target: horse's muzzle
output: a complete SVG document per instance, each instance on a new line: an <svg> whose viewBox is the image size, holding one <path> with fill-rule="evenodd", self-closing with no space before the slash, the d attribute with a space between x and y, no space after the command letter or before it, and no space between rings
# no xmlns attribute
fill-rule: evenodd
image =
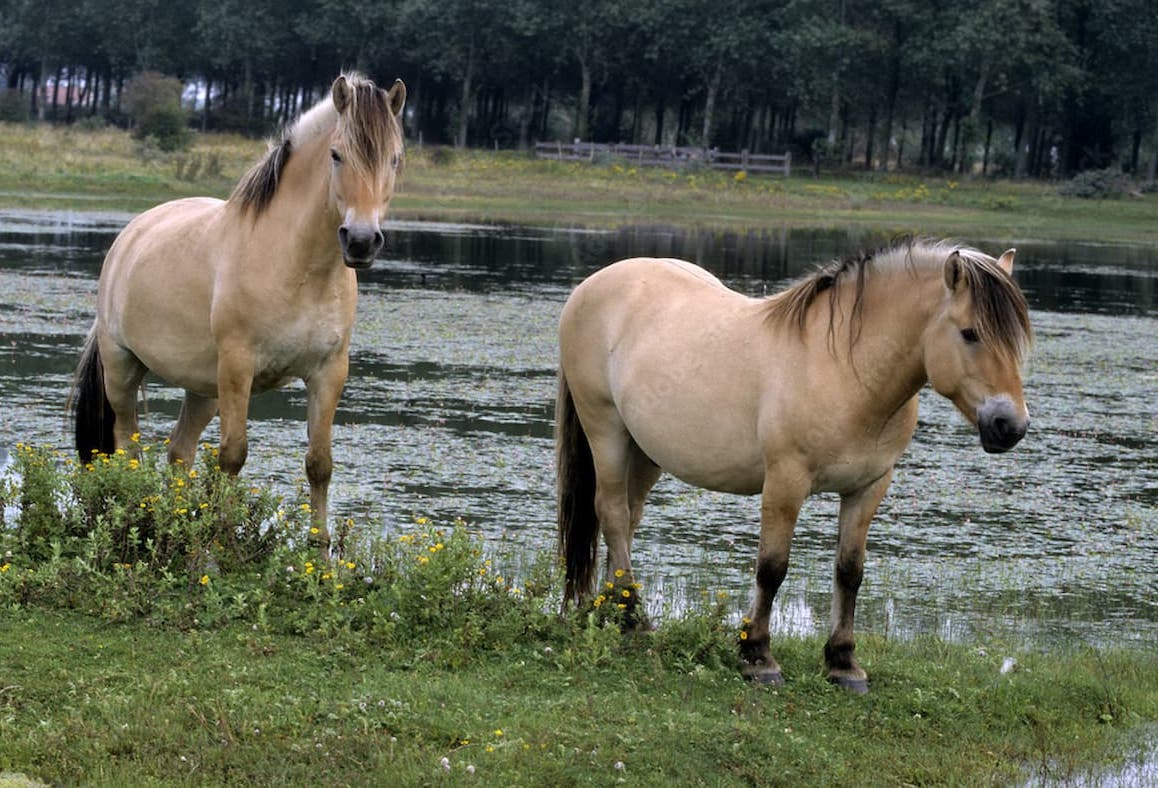
<svg viewBox="0 0 1158 788"><path fill-rule="evenodd" d="M977 411L977 424L983 449L990 453L1000 453L1012 449L1026 434L1029 424L1029 418L1021 413L1008 396L1002 395L986 400Z"/></svg>
<svg viewBox="0 0 1158 788"><path fill-rule="evenodd" d="M380 228L370 225L363 226L357 225L342 225L339 229L338 233L341 250L345 264L350 268L363 269L371 265L384 244L384 235Z"/></svg>

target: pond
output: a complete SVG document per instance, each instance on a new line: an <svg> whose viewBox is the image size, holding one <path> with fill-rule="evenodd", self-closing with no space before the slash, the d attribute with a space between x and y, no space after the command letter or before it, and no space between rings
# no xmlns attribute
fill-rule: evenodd
<svg viewBox="0 0 1158 788"><path fill-rule="evenodd" d="M857 629L904 637L929 633L960 642L1152 646L1158 638L1158 396L1158 250L1126 246L966 238L990 254L1018 246L1017 276L1030 300L1037 341L1024 386L1034 421L1025 440L1010 454L988 456L951 404L927 390L921 397L920 425L871 530ZM460 516L488 540L549 551L554 546L553 412L556 319L570 289L588 273L613 260L638 254L673 255L700 262L741 292L770 293L814 264L889 240L884 234L861 231L776 229L747 233L632 227L609 231L392 223L383 257L360 277L360 301L348 382L335 426L333 512L394 534L411 527L419 515L448 523ZM99 261L128 216L0 211L0 395L4 404L0 463L17 441L68 448L65 402L78 350L92 320ZM654 491L637 539L634 564L653 615L703 594L729 593L738 612L746 603L757 542L758 500L699 491L666 477ZM809 634L827 629L837 501L820 495L806 503L794 539L792 563L772 620L777 631ZM245 475L290 494L303 485L304 393L299 385L258 397L251 408L250 453ZM161 441L175 418L181 393L152 381L142 440Z"/></svg>

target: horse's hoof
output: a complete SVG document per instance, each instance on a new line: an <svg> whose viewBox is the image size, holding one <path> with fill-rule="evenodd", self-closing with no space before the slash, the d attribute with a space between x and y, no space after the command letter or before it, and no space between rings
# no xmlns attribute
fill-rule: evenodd
<svg viewBox="0 0 1158 788"><path fill-rule="evenodd" d="M864 695L868 693L869 688L867 679L859 678L840 677L830 678L831 682L842 689L857 695Z"/></svg>
<svg viewBox="0 0 1158 788"><path fill-rule="evenodd" d="M780 671L768 668L765 666L755 665L753 666L746 666L742 673L744 679L753 683L769 686L784 686L784 680Z"/></svg>

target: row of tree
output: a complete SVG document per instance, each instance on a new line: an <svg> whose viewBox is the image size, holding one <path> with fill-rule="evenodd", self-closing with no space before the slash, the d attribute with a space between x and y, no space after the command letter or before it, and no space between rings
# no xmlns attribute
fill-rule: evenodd
<svg viewBox="0 0 1158 788"><path fill-rule="evenodd" d="M97 115L116 120L125 83L137 72L157 71L179 77L201 97L195 118L201 126L263 132L314 101L342 68L356 67L386 83L402 76L411 90L406 129L428 142L510 147L553 138L708 146L764 152L791 149L804 159L883 169L912 167L1039 177L1114 165L1153 178L1158 148L1158 13L1153 0L641 0L278 0L0 0L0 65L11 109L17 101L33 115L62 122Z"/></svg>

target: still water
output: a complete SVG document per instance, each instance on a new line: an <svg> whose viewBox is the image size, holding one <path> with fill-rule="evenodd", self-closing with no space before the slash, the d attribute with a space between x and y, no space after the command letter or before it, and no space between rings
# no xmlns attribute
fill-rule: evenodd
<svg viewBox="0 0 1158 788"><path fill-rule="evenodd" d="M1034 421L1025 440L1009 455L985 455L973 433L948 402L927 391L922 394L920 425L871 530L857 629L904 637L927 632L960 642L1072 646L1084 643L1150 647L1158 638L1158 305L1158 249L973 237L967 241L993 254L1017 245L1016 274L1030 301L1037 340L1024 385ZM396 534L420 515L447 522L461 516L487 539L551 550L554 542L552 419L557 315L573 284L608 261L639 254L676 256L698 261L740 291L755 295L773 291L814 264L889 240L869 231L789 230L737 233L646 227L606 231L393 223L382 259L364 273L348 382L335 428L333 512ZM128 216L0 211L0 464L16 441L68 447L65 401L78 350L92 320L99 261ZM757 540L758 500L699 491L666 477L654 491L636 542L634 564L653 615L705 593L729 593L739 611L748 593ZM797 528L789 574L772 622L780 632L816 633L826 629L837 500L820 495L807 503ZM292 494L303 484L304 391L295 385L253 401L247 476ZM152 382L142 440L162 441L178 409L180 393Z"/></svg>

